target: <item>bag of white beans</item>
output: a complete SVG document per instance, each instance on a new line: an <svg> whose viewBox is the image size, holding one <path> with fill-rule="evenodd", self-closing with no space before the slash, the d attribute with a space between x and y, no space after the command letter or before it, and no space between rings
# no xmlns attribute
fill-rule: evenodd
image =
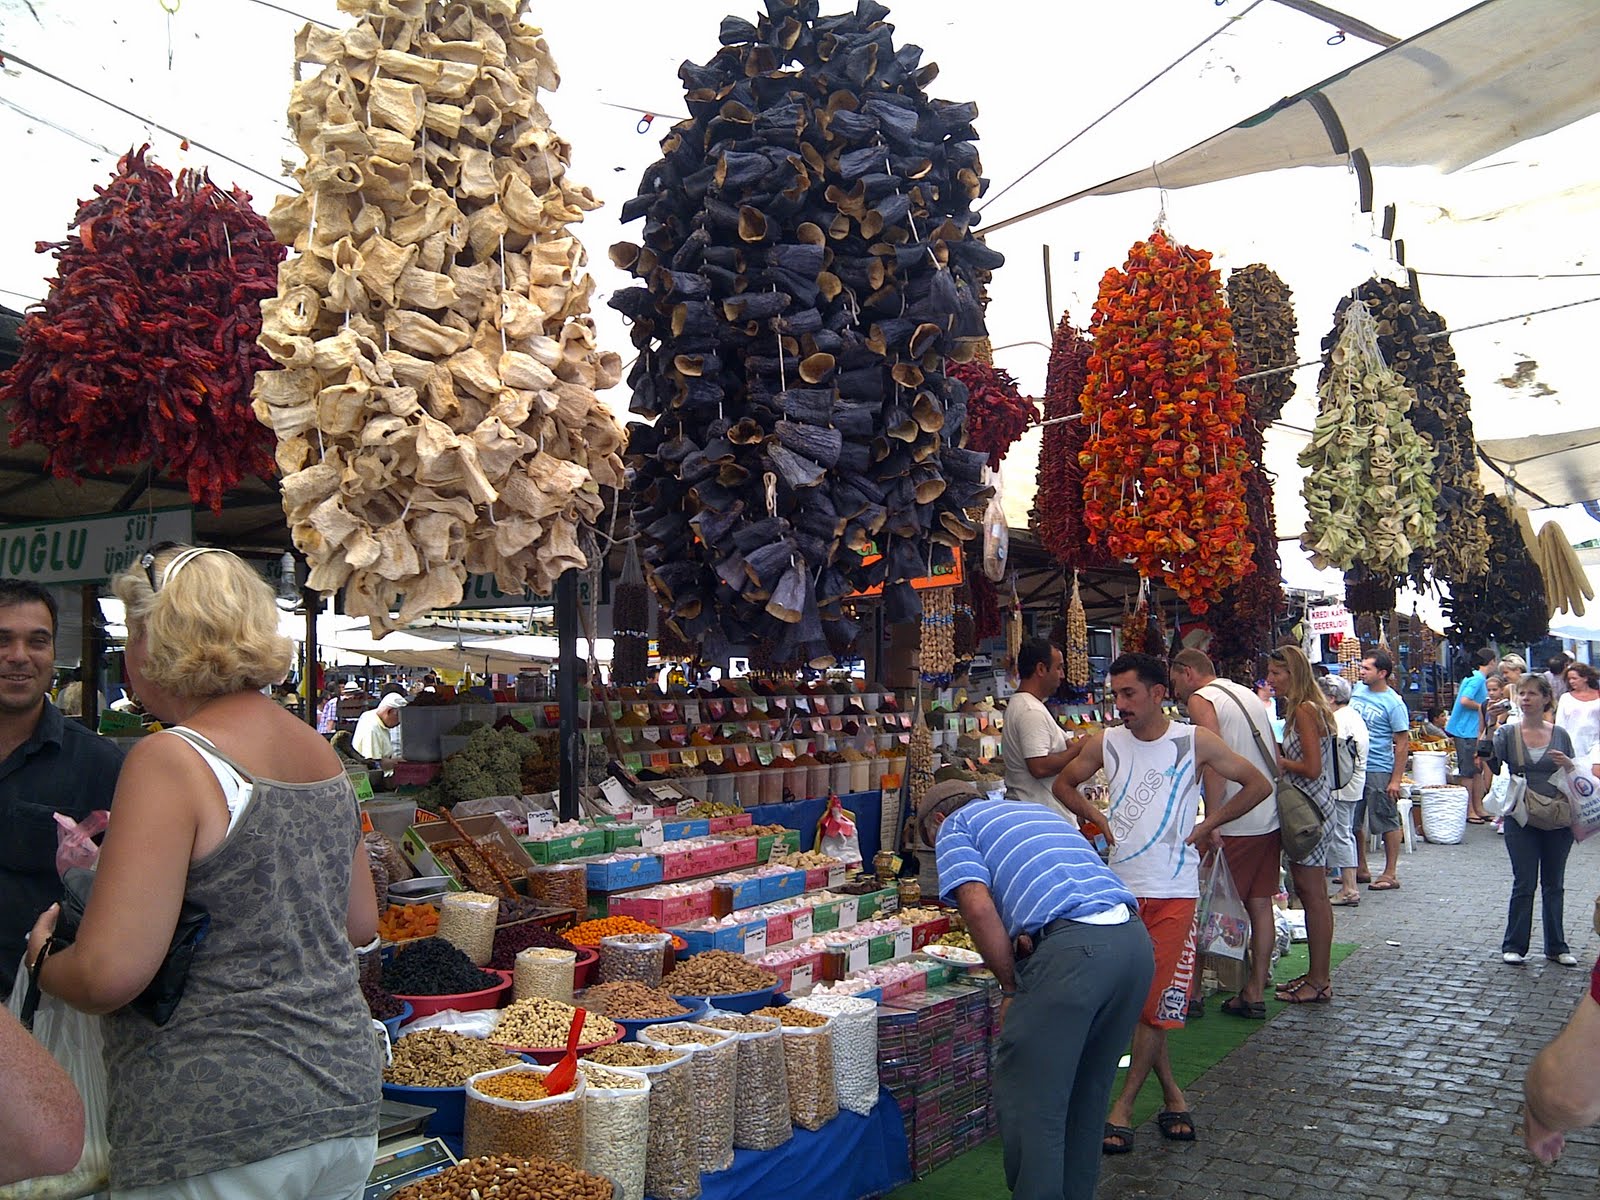
<svg viewBox="0 0 1600 1200"><path fill-rule="evenodd" d="M863 998L829 994L808 996L792 1001L794 1005L832 1018L830 1027L833 1037L834 1076L839 1108L862 1115L870 1113L877 1102L879 1094L877 1005L874 1001Z"/></svg>

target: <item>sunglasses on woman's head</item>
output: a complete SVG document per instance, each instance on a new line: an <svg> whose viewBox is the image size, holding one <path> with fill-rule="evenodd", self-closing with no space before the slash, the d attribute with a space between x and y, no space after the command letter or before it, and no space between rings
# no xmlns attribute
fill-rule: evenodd
<svg viewBox="0 0 1600 1200"><path fill-rule="evenodd" d="M178 547L179 543L171 541L164 541L151 547L140 559L140 565L145 571L150 588L153 594L159 590L154 568L155 563L160 555Z"/></svg>

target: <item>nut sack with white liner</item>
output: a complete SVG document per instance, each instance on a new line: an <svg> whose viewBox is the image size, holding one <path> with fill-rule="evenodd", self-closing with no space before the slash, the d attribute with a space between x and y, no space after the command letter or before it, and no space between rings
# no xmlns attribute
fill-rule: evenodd
<svg viewBox="0 0 1600 1200"><path fill-rule="evenodd" d="M290 126L308 161L295 173L305 192L278 200L268 221L294 253L280 268L278 295L264 302L261 344L279 369L258 373L253 394L256 416L275 431L285 510L295 543L311 565L309 586L325 594L345 587L347 611L368 617L377 635L460 600L467 573L493 574L502 591L547 593L564 570L587 566L577 533L604 509L600 489L621 486L623 431L596 393L619 381L620 359L596 348L585 250L567 228L599 201L565 177L571 148L552 131L536 92L555 89L560 78L540 31L522 22L518 0L339 0L357 24L338 32L307 25L295 39L297 74L289 109Z"/></svg>

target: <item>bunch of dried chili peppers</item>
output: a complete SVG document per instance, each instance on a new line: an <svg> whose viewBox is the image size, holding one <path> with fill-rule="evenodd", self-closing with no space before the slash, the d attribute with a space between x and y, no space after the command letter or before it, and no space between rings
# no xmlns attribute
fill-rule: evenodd
<svg viewBox="0 0 1600 1200"><path fill-rule="evenodd" d="M1123 269L1110 268L1102 279L1092 325L1095 346L1080 404L1091 429L1079 462L1085 469L1085 522L1090 537L1148 578L1164 580L1196 613L1205 612L1227 585L1255 569L1244 497L1246 478L1254 469L1239 431L1246 403L1239 390L1230 315L1208 252L1176 244L1158 229L1147 242L1135 242Z"/></svg>
<svg viewBox="0 0 1600 1200"><path fill-rule="evenodd" d="M1089 338L1071 324L1069 315L1063 314L1054 334L1048 363L1044 401L1044 423L1033 518L1042 544L1057 561L1070 568L1106 567L1113 564L1103 547L1090 543L1083 522L1084 487L1079 455L1088 436L1088 426L1080 417L1080 396L1088 374L1087 362L1094 346Z"/></svg>
<svg viewBox="0 0 1600 1200"><path fill-rule="evenodd" d="M66 479L146 461L159 473L184 480L193 499L220 511L223 494L246 476L274 473L273 436L253 416L249 394L255 372L272 364L255 343L261 327L259 301L276 293L276 268L285 253L243 191L218 189L205 174L186 170L177 177L146 158L147 145L122 157L113 180L80 206L67 239L35 247L57 256L57 272L43 305L27 315L18 330L23 349L17 364L0 377L0 404L8 404L13 447L33 442L46 448L48 469Z"/></svg>
<svg viewBox="0 0 1600 1200"><path fill-rule="evenodd" d="M1022 395L1013 377L1004 370L976 359L966 363L951 363L947 374L966 386L968 393L966 448L986 453L990 470L998 470L1002 459L1010 448L1039 417L1034 401Z"/></svg>

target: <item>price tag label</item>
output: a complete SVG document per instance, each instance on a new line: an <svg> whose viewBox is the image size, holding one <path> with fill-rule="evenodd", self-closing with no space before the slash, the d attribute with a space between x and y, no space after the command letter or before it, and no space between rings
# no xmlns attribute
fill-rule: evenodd
<svg viewBox="0 0 1600 1200"><path fill-rule="evenodd" d="M690 725L695 725L699 723L701 719L700 714L700 704L697 702L686 702L683 707L683 718L684 722Z"/></svg>
<svg viewBox="0 0 1600 1200"><path fill-rule="evenodd" d="M814 915L811 909L807 908L795 914L792 924L792 939L796 941L804 941L810 939L814 934Z"/></svg>
<svg viewBox="0 0 1600 1200"><path fill-rule="evenodd" d="M808 962L795 968L792 974L790 988L791 992L800 992L811 988L814 984L814 965Z"/></svg>
<svg viewBox="0 0 1600 1200"><path fill-rule="evenodd" d="M672 765L672 759L669 752L659 751L651 754L651 765L654 770L661 771L667 771Z"/></svg>
<svg viewBox="0 0 1600 1200"><path fill-rule="evenodd" d="M767 949L767 929L765 921L753 923L745 928L744 937L744 955L749 956L759 956L765 954Z"/></svg>
<svg viewBox="0 0 1600 1200"><path fill-rule="evenodd" d="M829 868L826 887L831 891L843 886L845 879L845 869L841 866Z"/></svg>
<svg viewBox="0 0 1600 1200"><path fill-rule="evenodd" d="M744 727L745 731L752 737L758 739L763 739L766 735L766 727L764 723L760 722L748 722Z"/></svg>
<svg viewBox="0 0 1600 1200"><path fill-rule="evenodd" d="M758 697L751 700L751 712L765 714L769 712L768 702L767 698L762 697Z"/></svg>
<svg viewBox="0 0 1600 1200"><path fill-rule="evenodd" d="M754 760L750 746L743 744L737 744L732 747L734 756L735 763L740 766L747 766Z"/></svg>
<svg viewBox="0 0 1600 1200"><path fill-rule="evenodd" d="M883 894L879 907L879 914L884 916L893 915L899 912L900 906L898 892L894 889L887 889Z"/></svg>
<svg viewBox="0 0 1600 1200"><path fill-rule="evenodd" d="M838 928L842 930L852 928L858 924L859 918L859 897L847 897L841 902Z"/></svg>
<svg viewBox="0 0 1600 1200"><path fill-rule="evenodd" d="M560 721L560 709L559 705L547 705L543 707L544 716L544 720L546 727L553 728L559 727Z"/></svg>
<svg viewBox="0 0 1600 1200"><path fill-rule="evenodd" d="M808 713L812 712L812 703L810 697L798 696L794 700L796 711Z"/></svg>
<svg viewBox="0 0 1600 1200"><path fill-rule="evenodd" d="M831 717L826 719L826 728L831 731L836 732L842 732L844 728L844 720L840 717Z"/></svg>
<svg viewBox="0 0 1600 1200"><path fill-rule="evenodd" d="M635 773L644 769L644 760L642 754L634 752L624 755L623 761L626 768Z"/></svg>
<svg viewBox="0 0 1600 1200"><path fill-rule="evenodd" d="M374 794L369 773L362 772L351 777L354 790L357 797L360 801L371 800Z"/></svg>
<svg viewBox="0 0 1600 1200"><path fill-rule="evenodd" d="M680 754L680 761L685 765L691 767L698 767L700 760L700 755L698 750L685 748Z"/></svg>
<svg viewBox="0 0 1600 1200"><path fill-rule="evenodd" d="M790 706L790 701L788 697L780 696L771 698L771 707L769 711L783 713L788 711Z"/></svg>
<svg viewBox="0 0 1600 1200"><path fill-rule="evenodd" d="M527 819L528 833L530 837L552 830L555 823L554 814L548 811L536 810L528 813Z"/></svg>
<svg viewBox="0 0 1600 1200"><path fill-rule="evenodd" d="M632 819L637 822L647 823L654 819L655 815L653 805L647 804L634 804L632 811Z"/></svg>
<svg viewBox="0 0 1600 1200"><path fill-rule="evenodd" d="M750 706L748 700L741 698L737 698L732 701L732 709L733 713L740 717L747 716L750 710Z"/></svg>
<svg viewBox="0 0 1600 1200"><path fill-rule="evenodd" d="M851 946L847 954L847 973L854 974L866 970L869 965L869 945L863 941Z"/></svg>
<svg viewBox="0 0 1600 1200"><path fill-rule="evenodd" d="M894 959L900 959L909 956L912 952L912 930L903 928L894 934Z"/></svg>
<svg viewBox="0 0 1600 1200"><path fill-rule="evenodd" d="M676 811L679 816L683 816L690 812L694 806L695 802L690 799L683 799L676 802Z"/></svg>
<svg viewBox="0 0 1600 1200"><path fill-rule="evenodd" d="M725 760L724 752L721 747L714 746L706 748L705 752L707 760L721 765Z"/></svg>
<svg viewBox="0 0 1600 1200"><path fill-rule="evenodd" d="M771 766L775 758L775 752L772 746L768 744L761 744L756 747L756 756L759 762L764 766Z"/></svg>
<svg viewBox="0 0 1600 1200"><path fill-rule="evenodd" d="M653 819L644 825L641 831L641 847L652 848L661 846L665 840L662 822L657 819Z"/></svg>

